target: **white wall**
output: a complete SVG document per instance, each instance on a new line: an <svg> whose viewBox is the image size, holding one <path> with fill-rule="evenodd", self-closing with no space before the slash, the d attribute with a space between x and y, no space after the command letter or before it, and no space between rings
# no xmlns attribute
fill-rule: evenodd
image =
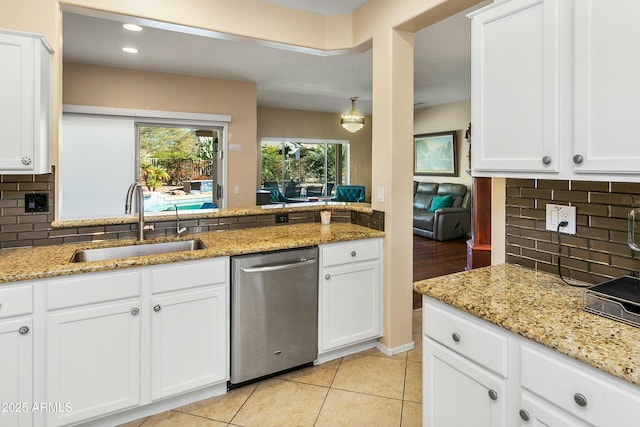
<svg viewBox="0 0 640 427"><path fill-rule="evenodd" d="M446 182L461 183L471 187L472 179L467 171L470 167L468 157L470 145L464 138L465 132L468 127L471 120L471 109L470 100L466 100L458 102L420 109L414 112L414 135L447 131L457 130L457 143L458 173L458 177L446 176L425 176L415 175L413 179L417 181L440 182Z"/></svg>

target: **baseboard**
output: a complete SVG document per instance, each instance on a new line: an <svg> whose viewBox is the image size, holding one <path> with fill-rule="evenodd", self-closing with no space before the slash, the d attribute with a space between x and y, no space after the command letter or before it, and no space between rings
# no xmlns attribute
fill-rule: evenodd
<svg viewBox="0 0 640 427"><path fill-rule="evenodd" d="M377 339L371 340L355 344L345 347L319 354L317 358L314 362L314 366L320 364L343 357L363 351L373 348L375 348L377 344Z"/></svg>
<svg viewBox="0 0 640 427"><path fill-rule="evenodd" d="M415 342L411 341L412 342L397 347L391 348L387 347L378 341L376 344L376 348L380 351L387 356L392 356L415 349Z"/></svg>

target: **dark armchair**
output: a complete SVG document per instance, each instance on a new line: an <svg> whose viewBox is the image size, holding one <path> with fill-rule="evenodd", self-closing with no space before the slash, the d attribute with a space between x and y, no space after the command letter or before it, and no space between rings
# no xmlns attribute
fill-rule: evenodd
<svg viewBox="0 0 640 427"><path fill-rule="evenodd" d="M331 199L332 201L351 202L365 202L365 187L357 185L337 185L336 188L334 197Z"/></svg>
<svg viewBox="0 0 640 427"><path fill-rule="evenodd" d="M470 209L470 192L464 184L419 182L415 185L413 219L413 234L441 241L453 239L463 236L469 232L471 220Z"/></svg>

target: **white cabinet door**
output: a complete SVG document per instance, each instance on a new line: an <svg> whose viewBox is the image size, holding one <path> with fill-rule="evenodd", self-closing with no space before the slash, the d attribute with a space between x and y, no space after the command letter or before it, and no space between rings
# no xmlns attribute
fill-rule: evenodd
<svg viewBox="0 0 640 427"><path fill-rule="evenodd" d="M574 172L578 174L592 172L640 174L640 146L637 142L638 102L640 98L640 51L637 47L637 18L640 14L640 1L606 2L594 0L575 0L575 59L574 70L575 78L574 125Z"/></svg>
<svg viewBox="0 0 640 427"><path fill-rule="evenodd" d="M507 391L506 380L498 377L481 368L467 359L445 348L428 338L424 338L423 346L423 425L428 427L455 426L495 427L507 425Z"/></svg>
<svg viewBox="0 0 640 427"><path fill-rule="evenodd" d="M50 173L50 107L51 53L50 48L40 36L23 33L16 33L3 30L0 34L0 107L0 127L3 141L0 145L0 173Z"/></svg>
<svg viewBox="0 0 640 427"><path fill-rule="evenodd" d="M32 318L26 318L0 322L0 425L8 427L24 427L32 425L32 351L33 347L32 330Z"/></svg>
<svg viewBox="0 0 640 427"><path fill-rule="evenodd" d="M134 406L140 403L141 320L139 300L130 300L126 302L99 304L56 312L52 312L47 315L47 402L56 402L70 405L71 411L48 412L48 425L53 426L66 424L88 419L125 408Z"/></svg>
<svg viewBox="0 0 640 427"><path fill-rule="evenodd" d="M560 0L513 0L496 4L473 17L472 26L473 43L472 48L472 114L473 122L472 167L475 175L482 176L483 172L507 171L555 173L559 171L561 76L561 40L559 32Z"/></svg>
<svg viewBox="0 0 640 427"><path fill-rule="evenodd" d="M199 290L173 293L152 298L151 331L151 399L156 399L228 379L228 299L227 286L218 286Z"/></svg>
<svg viewBox="0 0 640 427"><path fill-rule="evenodd" d="M363 262L323 268L320 279L321 286L320 295L320 353L369 339L376 338L381 335L380 266L380 261Z"/></svg>

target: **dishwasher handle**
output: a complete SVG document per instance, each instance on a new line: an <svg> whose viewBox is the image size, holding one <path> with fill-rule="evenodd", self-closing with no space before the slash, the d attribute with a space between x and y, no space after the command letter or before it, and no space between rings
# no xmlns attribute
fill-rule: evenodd
<svg viewBox="0 0 640 427"><path fill-rule="evenodd" d="M268 272L284 270L310 264L316 263L316 258L302 258L297 261L290 263L270 265L254 267L241 268L241 272L248 273Z"/></svg>

